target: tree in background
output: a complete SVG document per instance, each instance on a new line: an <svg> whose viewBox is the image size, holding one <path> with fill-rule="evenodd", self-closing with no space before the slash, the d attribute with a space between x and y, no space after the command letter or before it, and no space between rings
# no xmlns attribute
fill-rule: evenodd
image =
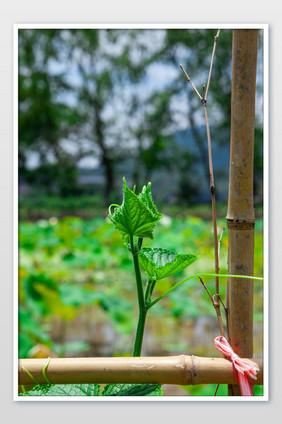
<svg viewBox="0 0 282 424"><path fill-rule="evenodd" d="M85 119L81 122L80 135L83 138L88 140L89 144L87 155L99 158L105 177L105 201L109 202L114 189L115 169L115 153L114 149L116 143L112 141L112 135L110 131L117 117L116 114L107 113L107 109L114 97L115 83L114 84L115 73L110 55L103 49L103 44L106 43L107 31L80 29L82 30L73 30L65 32L64 42L68 53L68 57L73 68L77 73L79 80L78 84L73 89L79 107L83 112Z"/></svg>
<svg viewBox="0 0 282 424"><path fill-rule="evenodd" d="M209 174L208 157L204 127L204 119L201 106L189 88L179 66L181 62L189 71L198 86L206 82L208 76L213 39L216 32L212 30L179 30L170 29L158 31L154 30L143 31L147 36L147 45L153 44L158 46L150 58L146 58L138 64L143 71L142 78L134 83L139 88L136 97L132 97L130 115L143 116L135 127L131 126L132 133L136 140L137 147L135 156L134 185L152 179L154 173L163 169L167 172L178 175L176 196L181 200L191 202L197 189L191 178L191 174L197 173L199 167L203 168L203 173L206 177L208 195ZM231 79L231 30L223 31L212 82L212 92L210 97L212 122L216 129L213 142L229 144L230 99ZM190 128L190 133L196 143L197 149L197 157L191 149L192 141L187 134L185 143L179 143L175 133ZM156 83L155 87L144 88L144 83L149 81L149 75L154 75ZM159 34L158 39L159 43L155 42L156 37L155 32ZM140 93L143 86L142 101L140 101ZM228 162L225 167L228 173ZM161 85L158 80L162 81Z"/></svg>
<svg viewBox="0 0 282 424"><path fill-rule="evenodd" d="M44 188L47 192L52 190L56 185L60 194L64 195L75 191L77 176L75 164L77 158L67 153L60 144L60 140L70 137L76 130L80 120L80 116L77 109L69 107L66 103L59 99L59 92L70 92L70 86L63 80L63 73L53 74L49 66L50 62L58 60L58 52L57 43L59 30L20 30L19 37L19 128L19 167L20 177L24 177L27 182ZM38 157L39 167L34 170L29 169L27 165L29 152L37 153Z"/></svg>

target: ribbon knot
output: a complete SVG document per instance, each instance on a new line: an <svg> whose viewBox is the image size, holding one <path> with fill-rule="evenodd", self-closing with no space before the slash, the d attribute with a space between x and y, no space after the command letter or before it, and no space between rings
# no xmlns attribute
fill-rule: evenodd
<svg viewBox="0 0 282 424"><path fill-rule="evenodd" d="M233 366L233 373L236 383L238 383L240 387L241 395L244 396L253 396L250 383L249 378L257 380L257 371L259 371L259 368L241 358L235 353L230 345L227 341L223 336L219 336L214 339L214 343L217 350L223 354L225 358L231 361Z"/></svg>

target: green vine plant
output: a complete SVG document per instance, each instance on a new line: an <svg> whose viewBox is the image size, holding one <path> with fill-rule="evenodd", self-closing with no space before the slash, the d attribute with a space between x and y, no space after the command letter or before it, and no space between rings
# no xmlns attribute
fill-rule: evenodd
<svg viewBox="0 0 282 424"><path fill-rule="evenodd" d="M163 298L184 283L194 278L201 278L207 276L246 278L257 280L263 280L259 277L208 273L195 274L185 278L171 287L157 298L153 299L153 293L156 283L183 270L196 261L200 257L190 253L180 254L161 248L142 247L144 238L153 239L155 226L162 217L156 207L152 198L150 181L137 195L135 186L132 191L128 186L125 179L123 179L123 200L121 205L114 204L109 207L109 218L115 227L120 233L132 257L136 284L139 314L132 356L138 357L141 355L147 312ZM49 359L43 370L43 375L46 381L47 385L37 385L31 390L27 392L23 386L21 396L160 396L164 394L159 384L108 384L101 390L100 384L80 384L52 385L46 377L46 370L50 361ZM143 285L140 265L147 276L147 283ZM29 372L25 370L30 376L34 380Z"/></svg>
<svg viewBox="0 0 282 424"><path fill-rule="evenodd" d="M144 238L154 239L154 227L162 217L158 211L153 201L151 193L151 183L143 187L141 193L137 195L134 186L133 191L128 188L125 178L123 181L123 201L121 206L111 205L109 209L109 217L115 227L121 234L132 256L136 282L139 312L139 316L133 352L133 356L140 356L141 352L146 318L148 310L156 304L164 295L152 301L152 295L156 282L162 279L172 275L182 270L194 262L198 257L191 254L175 254L174 252L160 248L142 248ZM149 278L144 289L140 269L140 264ZM110 213L113 207L115 212Z"/></svg>
<svg viewBox="0 0 282 424"><path fill-rule="evenodd" d="M197 260L199 256L194 255L190 253L184 254L180 254L161 248L156 248L142 247L144 237L145 238L153 239L155 226L162 216L158 211L153 201L151 191L151 183L149 182L138 195L135 193L136 189L130 190L124 178L123 181L123 200L121 205L111 205L109 208L109 218L122 236L126 245L132 256L134 267L139 310L139 315L133 351L133 356L141 356L142 345L146 319L148 310L158 303L159 301L188 280L195 278L201 278L205 276L247 278L257 280L263 280L259 277L211 273L202 273L189 276L174 285L158 297L152 300L152 296L155 286L158 281L173 275L183 270ZM144 270L148 278L145 289L141 278L140 265Z"/></svg>

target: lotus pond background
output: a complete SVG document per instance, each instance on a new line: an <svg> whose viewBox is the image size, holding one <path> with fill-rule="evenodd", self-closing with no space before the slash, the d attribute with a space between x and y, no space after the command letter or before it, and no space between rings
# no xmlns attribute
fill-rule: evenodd
<svg viewBox="0 0 282 424"><path fill-rule="evenodd" d="M138 315L136 289L131 258L119 234L107 217L107 210L96 211L93 219L65 215L47 217L49 211L45 209L45 218L34 221L21 218L19 225L19 356L23 358L34 356L130 356L132 352ZM213 307L199 280L195 279L185 283L165 298L148 313L142 354L149 356L188 354L218 356L212 341L218 334L218 326ZM213 238L209 207L205 205L186 209L175 208L162 211L164 216L157 226L155 237L147 246L160 246L181 253L192 253L201 257L185 271L173 277L158 282L154 292L156 297L165 291L174 283L190 275L201 272L213 272ZM263 315L262 282L254 282L254 353L256 357L261 357L263 342L262 335ZM256 219L255 248L255 276L263 276L263 252L262 217ZM185 388L166 386L164 394L199 395L213 394L214 387L210 385ZM227 273L227 257L228 239L226 230L223 234L220 253L220 273ZM220 232L225 227L224 206L220 204L218 226ZM227 280L223 277L220 281L221 296L225 298ZM213 280L206 277L205 281L213 295ZM217 394L225 395L224 385ZM144 284L146 278L143 272Z"/></svg>

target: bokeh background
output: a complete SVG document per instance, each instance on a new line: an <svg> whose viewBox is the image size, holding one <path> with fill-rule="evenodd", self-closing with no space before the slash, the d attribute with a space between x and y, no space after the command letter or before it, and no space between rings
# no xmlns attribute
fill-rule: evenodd
<svg viewBox="0 0 282 424"><path fill-rule="evenodd" d="M132 263L122 240L107 218L108 204L121 202L123 175L131 188L135 184L139 190L151 180L154 199L164 217L158 225L154 240L146 245L164 247L178 252L199 255L200 259L180 274L158 283L154 292L159 295L180 279L197 272L213 272L214 268L208 160L204 117L201 104L179 67L181 63L200 92L207 80L215 30L159 29L144 30L102 29L19 29L19 310L19 357L50 356L116 356L131 355L137 320L137 302ZM211 302L198 281L191 280L179 288L149 311L145 333L143 355L172 355L181 353L211 356L217 356L212 340L218 335L217 323ZM228 190L232 30L227 29L220 31L208 100L208 111L211 131L215 177L219 234L225 226ZM254 194L256 217L255 244L255 276L263 276L263 182L263 58L261 33L258 53L255 144L254 177ZM255 283L254 304L254 352L256 357L262 356L263 336L263 314L262 283ZM166 388L168 394L213 394L214 387ZM227 230L221 241L220 268L222 273L227 272ZM226 292L226 280L222 278L220 288L223 299ZM213 280L206 279L206 283L213 294Z"/></svg>

